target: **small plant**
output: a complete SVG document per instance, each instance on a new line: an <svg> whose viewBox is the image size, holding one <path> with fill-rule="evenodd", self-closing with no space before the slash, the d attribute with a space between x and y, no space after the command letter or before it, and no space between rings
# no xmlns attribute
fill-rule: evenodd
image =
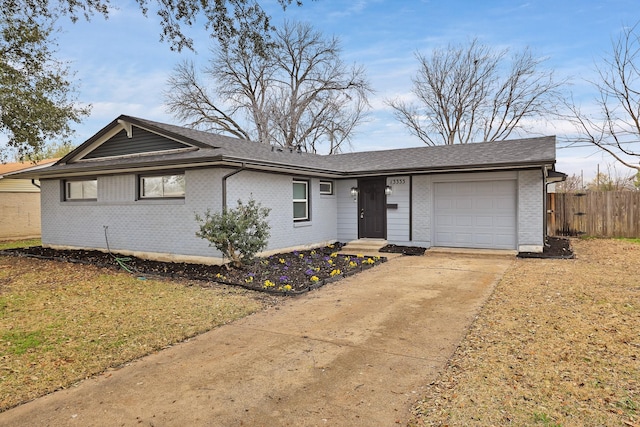
<svg viewBox="0 0 640 427"><path fill-rule="evenodd" d="M275 283L269 280L265 280L264 283L263 288L267 289L269 288L273 288L275 285Z"/></svg>
<svg viewBox="0 0 640 427"><path fill-rule="evenodd" d="M231 264L236 267L240 267L244 263L250 262L258 252L266 247L270 236L270 227L266 219L271 209L262 207L252 197L245 205L238 199L238 206L234 209L225 209L221 212L212 213L208 209L203 218L196 213L195 219L199 223L200 229L195 236L208 240L210 245L218 249L226 257L231 260Z"/></svg>

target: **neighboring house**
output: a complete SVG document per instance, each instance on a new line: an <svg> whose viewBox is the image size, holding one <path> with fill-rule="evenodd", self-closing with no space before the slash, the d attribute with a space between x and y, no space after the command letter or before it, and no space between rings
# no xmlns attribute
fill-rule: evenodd
<svg viewBox="0 0 640 427"><path fill-rule="evenodd" d="M486 248L541 252L544 246L546 185L551 175L555 177L555 137L532 138L508 141L350 153L327 156L305 153L127 116L122 115L50 168L24 173L19 177L40 179L42 190L42 245L58 248L92 248L106 250L108 241L111 250L154 259L221 262L221 254L195 235L198 228L194 216L209 209L219 212L225 204L234 208L238 199L246 201L251 197L272 210L268 218L271 227L271 237L265 254L339 241L347 242L359 239L381 239L397 245Z"/></svg>
<svg viewBox="0 0 640 427"><path fill-rule="evenodd" d="M47 159L36 163L27 162L0 164L0 240L7 240L25 238L39 237L41 233L40 215L40 190L39 183L32 179L12 179L7 177L8 174L20 171L31 171L49 166L59 159Z"/></svg>

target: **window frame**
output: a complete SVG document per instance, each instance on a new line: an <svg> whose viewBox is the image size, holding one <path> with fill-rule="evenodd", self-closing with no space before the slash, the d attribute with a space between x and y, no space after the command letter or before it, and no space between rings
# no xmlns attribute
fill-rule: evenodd
<svg viewBox="0 0 640 427"><path fill-rule="evenodd" d="M298 199L294 198L292 193L293 209L293 218L294 222L303 222L311 220L310 213L310 195L309 191L310 185L310 181L302 179L293 179L292 184L292 190L296 184L301 184L305 186L305 193L306 197L303 199ZM296 218L295 209L296 203L305 203L305 217L300 217Z"/></svg>
<svg viewBox="0 0 640 427"><path fill-rule="evenodd" d="M334 195L334 182L331 180L321 180L320 179L319 184L320 195ZM322 188L323 184L325 185L329 184L329 191L323 191Z"/></svg>
<svg viewBox="0 0 640 427"><path fill-rule="evenodd" d="M186 175L185 171L163 171L159 173L155 173L139 174L137 177L137 200L183 200L186 196ZM172 195L166 196L164 194L164 188L165 178L175 176L183 176L184 185L182 196L176 196ZM144 194L144 180L151 178L162 178L162 195L158 195L148 196Z"/></svg>
<svg viewBox="0 0 640 427"><path fill-rule="evenodd" d="M62 180L63 186L62 190L63 196L63 201L75 202L80 201L80 202L87 201L97 201L98 195L98 181L97 177L91 177L89 178L67 179ZM82 193L82 197L72 197L70 189L72 183L81 183L82 185L81 189ZM85 187L84 183L88 183L89 182L95 182L95 197L85 197Z"/></svg>

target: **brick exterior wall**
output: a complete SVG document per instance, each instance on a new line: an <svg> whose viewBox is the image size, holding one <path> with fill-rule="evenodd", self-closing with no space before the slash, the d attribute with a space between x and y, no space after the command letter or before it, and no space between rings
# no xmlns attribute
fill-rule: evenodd
<svg viewBox="0 0 640 427"><path fill-rule="evenodd" d="M412 220L413 222L413 240L410 245L425 247L431 247L431 218L432 202L431 175L418 175L413 177L413 198L412 196L413 210Z"/></svg>
<svg viewBox="0 0 640 427"><path fill-rule="evenodd" d="M208 246L208 242L195 236L198 226L195 220L195 213L203 214L207 209L218 212L222 206L222 177L233 170L217 169L187 170L185 175L186 195L184 199L170 200L136 200L137 175L132 174L98 177L98 201L61 201L61 180L50 180L42 182L42 207L47 213L43 221L42 232L43 244L51 246L106 249L105 226L108 234L109 247L115 251L143 255L154 258L179 260L185 257L221 258L221 253ZM271 226L271 237L266 251L271 252L294 247L305 247L335 241L337 225L336 204L337 196L320 195L319 180L309 179L311 218L309 222L293 223L292 176L243 171L227 179L227 203L229 207L235 207L239 198L245 203L251 195L265 207L272 208L268 220Z"/></svg>
<svg viewBox="0 0 640 427"><path fill-rule="evenodd" d="M25 193L19 192L0 192L0 240L6 240L36 237L40 236L41 231L40 214L40 193L36 192Z"/></svg>
<svg viewBox="0 0 640 427"><path fill-rule="evenodd" d="M518 249L521 251L542 251L544 243L544 237L545 233L544 226L544 182L541 170L534 170L518 171Z"/></svg>

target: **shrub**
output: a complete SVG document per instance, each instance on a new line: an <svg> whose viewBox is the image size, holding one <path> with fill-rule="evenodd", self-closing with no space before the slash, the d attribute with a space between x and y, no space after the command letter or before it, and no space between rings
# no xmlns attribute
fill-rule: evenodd
<svg viewBox="0 0 640 427"><path fill-rule="evenodd" d="M226 257L231 260L231 264L236 267L240 267L243 263L247 263L252 260L257 253L266 247L270 236L270 227L266 219L270 211L270 208L264 208L252 198L244 205L240 199L235 209L225 209L221 212L212 213L208 209L203 217L196 213L195 219L199 224L200 230L196 232L196 236L208 240L210 246L215 247Z"/></svg>

